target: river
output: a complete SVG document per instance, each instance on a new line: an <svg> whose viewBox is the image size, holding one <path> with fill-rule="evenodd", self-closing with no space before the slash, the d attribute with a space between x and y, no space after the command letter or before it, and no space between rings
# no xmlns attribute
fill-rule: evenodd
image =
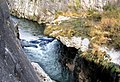
<svg viewBox="0 0 120 82"><path fill-rule="evenodd" d="M44 28L43 26L38 24L35 22L23 19L19 19L15 17L12 16L12 21L13 19L14 23L18 23L19 32L20 34L20 38L25 44L29 44L29 43L33 45L29 46L24 46L23 49L25 52L27 56L30 61L38 63L51 78L51 79L55 80L59 82L75 82L71 80L70 74L68 70L63 67L59 61L59 57L62 53L63 47L62 48L63 44L62 43L55 39L51 38L48 37L43 35Z"/></svg>

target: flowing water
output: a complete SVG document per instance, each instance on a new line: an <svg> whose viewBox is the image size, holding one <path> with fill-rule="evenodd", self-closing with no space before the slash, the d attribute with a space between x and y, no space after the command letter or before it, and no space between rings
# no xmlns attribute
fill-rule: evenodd
<svg viewBox="0 0 120 82"><path fill-rule="evenodd" d="M24 46L24 50L27 55L28 59L30 59L30 61L37 62L51 78L58 81L59 82L75 82L70 79L71 78L69 72L61 66L61 63L59 61L59 55L63 54L62 53L62 45L58 40L51 38L49 38L43 35L44 27L43 27L35 22L30 21L23 19L19 19L15 17L12 17L12 18L14 22L14 23L18 23L18 26L20 34L20 39L22 39L25 44L29 45L31 46ZM30 45L31 44L33 45Z"/></svg>

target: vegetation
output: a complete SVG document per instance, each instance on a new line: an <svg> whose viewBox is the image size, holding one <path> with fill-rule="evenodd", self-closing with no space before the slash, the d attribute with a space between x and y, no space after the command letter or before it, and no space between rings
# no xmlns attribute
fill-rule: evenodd
<svg viewBox="0 0 120 82"><path fill-rule="evenodd" d="M71 17L71 19L66 21L63 21L61 24L57 25L52 25L47 28L46 27L45 34L51 34L51 36L56 37L59 35L60 36L65 36L71 38L69 37L75 36L79 36L85 38L89 38L91 43L90 42L90 47L88 51L84 52L82 52L82 56L84 56L89 59L90 57L90 61L92 59L96 62L107 61L111 59L112 58L108 58L108 60L104 60L106 53L101 51L98 49L101 45L105 45L110 48L114 48L113 47L117 50L119 50L120 48L120 8L118 7L112 6L108 4L104 7L103 8L103 12L100 12L94 9L88 9L88 10L81 13L78 13L72 12L68 14L67 13L69 12L60 12L59 11L58 16L60 15L67 16ZM57 33L53 33L54 31L58 31ZM76 17L78 18L75 18Z"/></svg>

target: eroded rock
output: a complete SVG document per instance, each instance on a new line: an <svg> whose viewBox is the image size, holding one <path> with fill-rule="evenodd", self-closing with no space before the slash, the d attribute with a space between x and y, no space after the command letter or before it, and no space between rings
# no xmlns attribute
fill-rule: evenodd
<svg viewBox="0 0 120 82"><path fill-rule="evenodd" d="M58 36L57 37L62 43L68 47L73 47L77 49L79 49L79 47L82 51L86 51L89 47L90 42L89 39L85 38L84 37L83 41L81 37L76 37L74 36L70 38L66 37Z"/></svg>

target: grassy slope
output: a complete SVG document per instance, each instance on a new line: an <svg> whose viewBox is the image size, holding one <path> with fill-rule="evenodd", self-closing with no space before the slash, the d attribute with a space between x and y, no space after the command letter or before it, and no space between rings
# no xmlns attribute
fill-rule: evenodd
<svg viewBox="0 0 120 82"><path fill-rule="evenodd" d="M115 48L116 50L120 50L120 8L113 5L106 5L103 9L105 10L102 12L100 12L94 9L89 9L88 11L84 11L80 13L74 12L62 12L58 13L58 17L60 15L67 16L71 17L71 19L66 21L64 21L59 25L51 25L46 28L44 32L46 35L50 35L53 31L61 31L53 35L50 36L54 37L58 37L60 34L60 36L69 37L69 38L73 36L79 36L83 38L89 38L91 43L90 42L90 46L89 50L88 50L84 52L79 51L78 53L79 53L81 57L84 57L89 60L102 65L106 67L104 68L110 68L112 72L120 72L120 68L115 66L114 68L113 64L107 62L112 59L110 58L109 58L105 60L104 58L106 54L106 53L99 50L98 48L103 45L107 46L109 48ZM76 17L78 18L75 18Z"/></svg>

